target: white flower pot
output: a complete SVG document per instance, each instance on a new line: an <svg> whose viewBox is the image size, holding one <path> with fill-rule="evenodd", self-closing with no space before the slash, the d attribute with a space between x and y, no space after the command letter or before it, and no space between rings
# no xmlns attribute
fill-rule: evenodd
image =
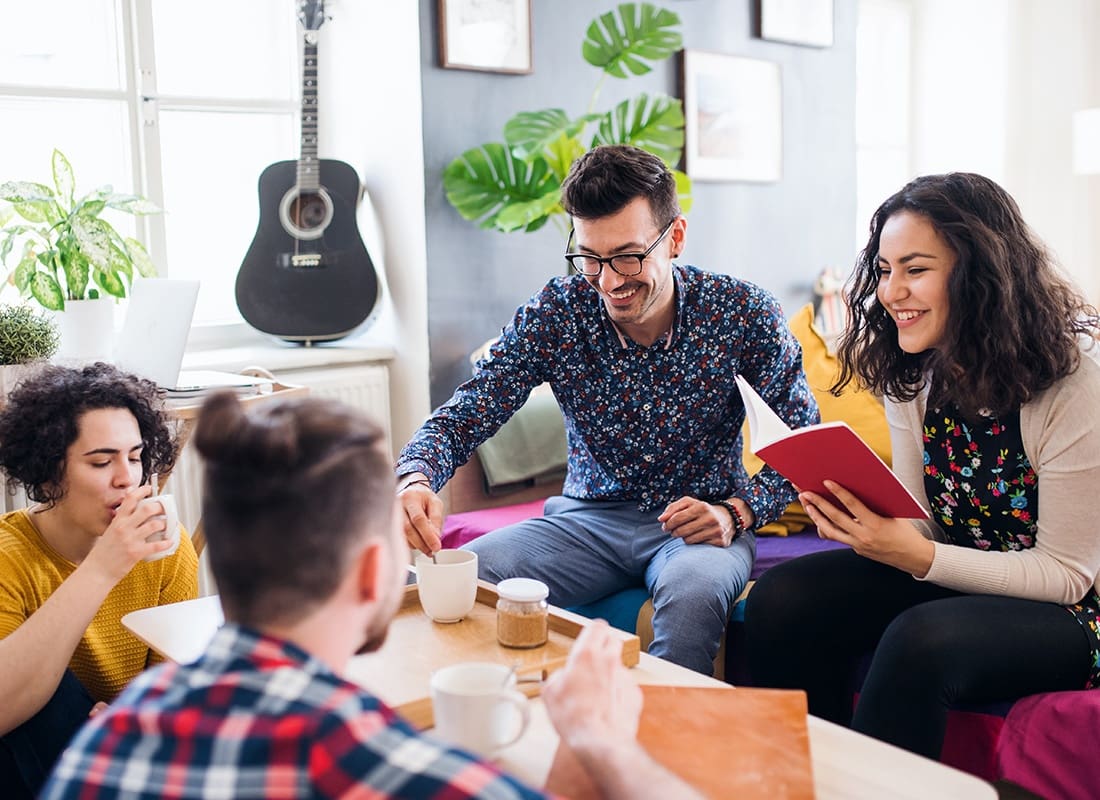
<svg viewBox="0 0 1100 800"><path fill-rule="evenodd" d="M67 300L63 311L53 313L60 335L59 347L53 359L55 363L77 366L98 361L110 362L113 356L114 336L114 315L115 303L113 298L106 297L90 300Z"/></svg>
<svg viewBox="0 0 1100 800"><path fill-rule="evenodd" d="M0 405L3 405L11 391L21 380L38 368L40 364L45 362L38 361L30 363L7 365L0 365Z"/></svg>

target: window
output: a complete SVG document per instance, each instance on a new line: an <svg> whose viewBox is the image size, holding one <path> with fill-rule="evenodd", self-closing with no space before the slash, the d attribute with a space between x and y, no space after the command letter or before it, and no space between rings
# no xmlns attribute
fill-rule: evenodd
<svg viewBox="0 0 1100 800"><path fill-rule="evenodd" d="M144 194L166 211L136 222L124 214L110 220L126 235L135 235L147 245L161 275L168 277L199 277L202 283L195 323L239 323L233 289L237 271L255 231L258 217L256 182L263 168L274 161L296 159L300 85L297 24L290 3L250 0L200 5L181 0L0 0L0 117L5 145L0 151L0 180L29 180L49 183L49 155L56 146L73 164L78 192L86 192L104 184Z"/></svg>
<svg viewBox="0 0 1100 800"><path fill-rule="evenodd" d="M859 250L866 244L871 216L881 203L905 184L911 177L910 157L911 49L912 9L908 0L860 0L856 52L856 127L857 165L856 245Z"/></svg>

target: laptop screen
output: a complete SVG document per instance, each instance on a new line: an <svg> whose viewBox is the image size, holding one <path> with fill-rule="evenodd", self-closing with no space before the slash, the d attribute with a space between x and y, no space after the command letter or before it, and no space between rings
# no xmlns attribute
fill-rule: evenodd
<svg viewBox="0 0 1100 800"><path fill-rule="evenodd" d="M156 382L161 387L174 388L177 382L190 329L199 287L199 280L152 278L134 280L124 322L115 347L115 363L119 368Z"/></svg>

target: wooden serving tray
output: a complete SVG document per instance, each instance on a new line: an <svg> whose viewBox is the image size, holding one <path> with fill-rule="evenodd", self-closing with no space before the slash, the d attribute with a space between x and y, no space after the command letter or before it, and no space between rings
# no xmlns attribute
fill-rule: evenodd
<svg viewBox="0 0 1100 800"><path fill-rule="evenodd" d="M390 626L386 642L378 652L352 658L344 674L347 679L363 686L400 712L404 718L420 729L433 727L433 720L429 684L431 674L442 667L461 662L480 661L519 665L520 689L530 695L537 694L541 679L564 665L574 640L592 620L554 606L549 607L549 634L547 644L536 648L520 649L503 647L497 642L495 608L498 596L494 584L479 580L474 610L458 623L435 623L422 610L415 584L406 587L401 607ZM640 642L637 636L613 628L612 632L622 641L622 661L628 668L639 663Z"/></svg>

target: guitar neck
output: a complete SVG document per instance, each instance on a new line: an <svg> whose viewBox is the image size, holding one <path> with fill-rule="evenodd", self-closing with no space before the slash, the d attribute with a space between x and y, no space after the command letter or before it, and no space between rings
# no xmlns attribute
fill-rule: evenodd
<svg viewBox="0 0 1100 800"><path fill-rule="evenodd" d="M301 189L316 190L320 187L318 149L318 58L317 31L307 31L304 39L302 73L301 126L301 145L300 156L297 167L297 184Z"/></svg>

